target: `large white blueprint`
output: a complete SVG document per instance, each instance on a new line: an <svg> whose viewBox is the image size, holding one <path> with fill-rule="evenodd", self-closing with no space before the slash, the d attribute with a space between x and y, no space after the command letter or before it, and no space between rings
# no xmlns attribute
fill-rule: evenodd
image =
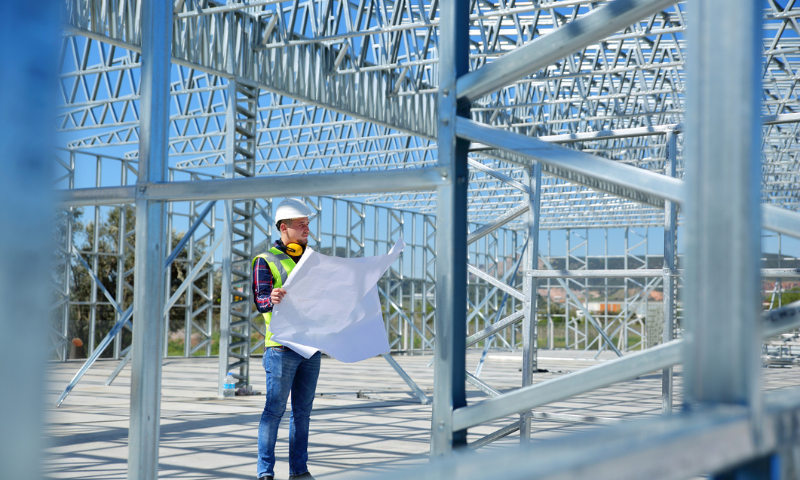
<svg viewBox="0 0 800 480"><path fill-rule="evenodd" d="M275 341L291 348L307 358L320 350L341 361L350 363L359 361L390 351L383 320L377 287L377 282L403 250L405 244L401 238L386 255L363 258L341 258L324 255L307 248L301 260L290 274L284 286L286 294L280 303L274 307L270 328Z"/></svg>

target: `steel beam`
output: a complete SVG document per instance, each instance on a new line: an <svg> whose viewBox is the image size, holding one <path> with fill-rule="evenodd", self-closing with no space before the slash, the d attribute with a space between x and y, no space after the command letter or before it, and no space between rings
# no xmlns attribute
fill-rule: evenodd
<svg viewBox="0 0 800 480"><path fill-rule="evenodd" d="M110 344L119 332L128 324L133 312L133 307L130 307L123 312L119 312L119 319L97 346L68 384L55 402L55 406L59 407L86 373Z"/></svg>
<svg viewBox="0 0 800 480"><path fill-rule="evenodd" d="M390 354L386 353L387 354L382 354L382 356L410 388L420 401L422 405L427 405L431 400L396 361Z"/></svg>
<svg viewBox="0 0 800 480"><path fill-rule="evenodd" d="M681 362L681 341L677 340L670 343L632 354L531 386L524 387L499 397L495 397L454 412L453 417L454 428L465 429L507 416L517 414L545 404L590 391L611 384L627 380Z"/></svg>
<svg viewBox="0 0 800 480"><path fill-rule="evenodd" d="M522 204L505 212L490 222L481 226L469 234L467 240L468 244L474 243L494 231L500 228L510 222L518 218L529 211L529 204Z"/></svg>
<svg viewBox="0 0 800 480"><path fill-rule="evenodd" d="M467 265L468 272L498 289L512 296L521 301L525 301L525 297L524 293L494 277L471 265Z"/></svg>
<svg viewBox="0 0 800 480"><path fill-rule="evenodd" d="M249 371L252 293L250 280L255 216L255 203L253 199L242 198L225 200L225 240L223 247L222 297L220 319L220 349L218 375L218 396L222 396L226 375L230 372L236 380L236 387L242 387L249 384ZM227 107L225 139L225 177L230 179L253 178L255 174L258 89L246 86L234 80L229 80L227 95ZM232 74L235 67L231 64L228 68ZM232 51L227 60L233 61Z"/></svg>
<svg viewBox="0 0 800 480"><path fill-rule="evenodd" d="M577 182L598 190L632 199L632 200L656 206L662 206L664 199L680 202L684 197L683 181L666 177L657 173L623 164L512 132L496 128L468 119L458 119L457 124L458 135L471 141L481 143L524 158L527 165L532 160L543 163L543 171L558 177ZM514 158L503 158L513 162Z"/></svg>
<svg viewBox="0 0 800 480"><path fill-rule="evenodd" d="M676 244L678 220L677 215L677 204L666 200L665 205L664 245L664 259L663 263L664 273L662 281L663 295L663 327L662 342L667 343L673 339L673 333L674 329L677 286L676 280L670 273L676 266ZM662 370L662 413L667 414L672 413L673 401L673 367L668 367ZM671 177L675 177L677 170L677 134L669 132L666 138L667 159L666 174Z"/></svg>
<svg viewBox="0 0 800 480"><path fill-rule="evenodd" d="M516 414L549 403L583 393L671 366L681 362L684 339L677 339L665 344L618 358L544 382L516 390L502 396L469 406L454 413L454 422L456 427L466 428L488 422L502 417ZM765 339L800 327L800 301L765 313L760 317L763 327L760 338Z"/></svg>
<svg viewBox="0 0 800 480"><path fill-rule="evenodd" d="M796 388L766 393L765 398L765 413L763 419L763 436L759 443L749 438L753 422L746 408L735 406L710 410L688 412L651 420L623 422L619 425L557 439L525 448L503 449L481 455L461 456L433 464L393 472L379 476L381 480L398 480L412 478L416 480L438 480L444 478L471 480L498 478L509 480L525 480L533 478L544 480L581 480L588 477L619 480L637 480L643 478L692 478L723 470L800 441L796 430L790 427L800 414L800 391ZM736 478L778 478L757 474L753 476Z"/></svg>
<svg viewBox="0 0 800 480"><path fill-rule="evenodd" d="M480 390L484 393L491 397L497 397L501 395L501 393L476 376L466 372L466 381Z"/></svg>
<svg viewBox="0 0 800 480"><path fill-rule="evenodd" d="M469 36L469 3L458 0L442 0L440 8L440 30L439 53L440 57L438 103L438 165L444 169L443 176L452 180L449 184L438 187L437 191L436 260L436 283L434 393L431 432L431 459L450 455L453 449L466 446L467 435L466 428L453 428L452 419L454 412L466 406L465 365L466 310L467 302L467 233L468 142L456 137L456 118L469 116L469 107L457 104L456 83L458 77L468 72Z"/></svg>
<svg viewBox="0 0 800 480"><path fill-rule="evenodd" d="M541 140L556 143L567 143L630 138L644 136L677 134L683 132L684 128L683 124L668 124L664 125L658 125L607 130L603 130L595 132L579 132L556 135L546 135L536 137ZM789 123L794 123L800 121L800 114L796 113L788 114L769 115L761 117L763 125L777 125ZM481 147L473 147L474 151Z"/></svg>
<svg viewBox="0 0 800 480"><path fill-rule="evenodd" d="M79 250L72 244L71 251L72 257L79 261L90 277L93 284L93 289L99 289L103 294L114 309L121 315L123 311L120 306L98 277L95 271L86 261L82 256ZM96 304L96 298L91 302Z"/></svg>
<svg viewBox="0 0 800 480"><path fill-rule="evenodd" d="M215 202L211 201L201 213L197 217L189 229L185 232L183 237L173 250L172 252L165 262L168 267L171 264L183 250L187 243L189 243L195 232L203 222L205 218L215 205Z"/></svg>
<svg viewBox="0 0 800 480"><path fill-rule="evenodd" d="M660 125L622 129L603 130L595 132L579 132L556 135L549 135L536 137L541 140L554 143L563 143L586 142L607 140L629 138L644 136L663 135L673 132L676 133L680 132L683 128L681 124L670 124L666 125Z"/></svg>
<svg viewBox="0 0 800 480"><path fill-rule="evenodd" d="M164 262L166 255L166 232L164 202L141 197L136 199L136 227L135 274L133 313L136 323L133 333L128 471L128 479L154 480L158 478L158 460L160 429L161 372L164 331L163 309L165 289ZM141 112L139 167L137 185L138 191L146 190L147 183L163 182L166 176L169 115L169 81L172 32L172 3L153 0L143 0L141 5L142 25Z"/></svg>
<svg viewBox="0 0 800 480"><path fill-rule="evenodd" d="M538 367L537 357L538 343L538 317L537 312L538 282L535 277L525 275L524 280L524 300L523 305L524 315L522 326L523 359L522 364L522 387L533 385L534 373ZM539 238L541 194L541 181L542 171L541 164L537 162L527 173L529 188L528 200L529 210L527 230L528 243L525 262L527 271L538 270ZM530 440L531 432L531 413L527 411L520 414L520 443L526 443Z"/></svg>
<svg viewBox="0 0 800 480"><path fill-rule="evenodd" d="M428 191L450 183L446 169L437 168L408 169L374 172L339 173L312 175L294 175L228 179L208 181L161 182L144 183L138 187L107 187L79 189L58 192L60 206L110 205L132 203L138 198L169 201L249 199L269 197L375 193Z"/></svg>
<svg viewBox="0 0 800 480"><path fill-rule="evenodd" d="M466 347L472 346L485 339L510 326L514 325L518 322L521 321L524 315L524 311L520 310L512 314L493 324L488 326L482 330L468 337L466 343Z"/></svg>
<svg viewBox="0 0 800 480"><path fill-rule="evenodd" d="M685 309L689 342L685 344L684 405L744 405L756 419L760 410L760 341L758 317L761 309L759 267L761 249L760 166L761 154L761 77L763 49L761 35L761 5L747 0L704 0L693 5L692 39L688 59L687 115L686 158L687 171L686 228L687 262Z"/></svg>
<svg viewBox="0 0 800 480"><path fill-rule="evenodd" d="M287 50L283 48L266 51L253 49L251 40L253 16L228 11L225 16L234 16L234 38L220 34L217 30L204 27L205 21L190 18L182 20L190 24L171 51L174 64L225 77L230 75L226 66L228 53L227 42L234 43L236 60L235 81L250 86L269 90L304 102L359 118L369 118L371 122L409 132L426 138L435 139L435 116L430 113L436 110L435 95L431 90L414 97L407 95L383 95L365 102L361 88L356 88L352 76L322 76L325 82L313 82L294 65L310 66L317 64L317 59L329 57L329 47L316 42L308 46ZM79 15L69 15L70 24L64 28L72 33L136 52L143 50L136 42L144 36L133 24L123 29L128 35L116 34L108 29L108 23L120 21L116 15L111 14L98 18L94 18L95 2L87 2ZM361 74L362 85L394 85L397 72L364 70ZM197 41L209 47L201 49L196 48ZM197 38L190 38L190 32L197 32ZM209 56L210 50L218 54ZM294 31L288 34L298 36Z"/></svg>
<svg viewBox="0 0 800 480"><path fill-rule="evenodd" d="M762 226L770 230L797 238L800 238L800 213L772 205L761 205L761 212Z"/></svg>
<svg viewBox="0 0 800 480"><path fill-rule="evenodd" d="M599 269L595 270L530 270L524 273L529 277L542 278L628 278L659 277L664 275L673 276L678 276L682 275L683 271L675 271L660 269Z"/></svg>
<svg viewBox="0 0 800 480"><path fill-rule="evenodd" d="M223 396L220 378L224 379L228 372L231 335L231 304L233 300L233 294L230 278L233 270L231 252L233 248L234 227L233 220L233 200L225 200L224 205L223 230L222 234L223 244L221 272L222 281L220 297L220 333L218 367L217 377L218 397Z"/></svg>
<svg viewBox="0 0 800 480"><path fill-rule="evenodd" d="M119 374L124 368L130 360L131 354L132 349L128 349L128 351L121 360L113 372L107 378L105 382L105 386L110 386Z"/></svg>
<svg viewBox="0 0 800 480"><path fill-rule="evenodd" d="M627 27L634 23L662 10L677 2L676 0L615 0L610 3L592 12L526 44L484 66L465 75L458 80L457 87L460 100L471 102L500 89L512 82L536 73L541 70L586 46L604 39L610 35Z"/></svg>
<svg viewBox="0 0 800 480"><path fill-rule="evenodd" d="M469 159L469 166L473 169L493 177L502 182L504 186L510 186L518 190L523 193L530 193L530 187L526 185L522 182L494 169L489 167L478 161L473 159Z"/></svg>
<svg viewBox="0 0 800 480"><path fill-rule="evenodd" d="M57 191L55 195L58 202L58 206L62 208L86 206L113 205L117 205L134 203L137 197L137 190L136 186L121 186L117 187L109 187L87 188L64 190Z"/></svg>
<svg viewBox="0 0 800 480"><path fill-rule="evenodd" d="M636 278L666 276L674 278L684 276L686 271L685 269L603 269L581 270L530 270L524 273L527 276L538 278ZM793 278L800 277L800 269L790 268L765 268L760 270L761 277L788 277Z"/></svg>
<svg viewBox="0 0 800 480"><path fill-rule="evenodd" d="M530 165L532 161L543 162L543 172L604 192L662 208L665 200L681 204L685 199L685 186L683 181L629 165L622 164L589 154L552 144L530 137L488 126L469 119L460 118L457 122L458 135L471 141L486 144L502 151L505 155L496 155L491 152L482 152L482 154L514 163ZM763 227L781 233L800 238L800 213L771 205L762 205Z"/></svg>
<svg viewBox="0 0 800 480"><path fill-rule="evenodd" d="M164 315L167 316L170 310L186 290L190 288L198 275L206 268L206 264L211 260L216 250L222 242L223 239L220 235L214 242L186 275L186 277L166 302L164 308ZM192 296L191 290L187 295ZM171 262L167 263L168 268Z"/></svg>
<svg viewBox="0 0 800 480"><path fill-rule="evenodd" d="M800 300L786 305L780 308L768 311L762 314L762 327L761 331L763 339L778 335L789 330L800 327Z"/></svg>
<svg viewBox="0 0 800 480"><path fill-rule="evenodd" d="M489 434L473 442L469 443L467 447L471 450L476 450L512 434L520 429L520 421L518 420Z"/></svg>

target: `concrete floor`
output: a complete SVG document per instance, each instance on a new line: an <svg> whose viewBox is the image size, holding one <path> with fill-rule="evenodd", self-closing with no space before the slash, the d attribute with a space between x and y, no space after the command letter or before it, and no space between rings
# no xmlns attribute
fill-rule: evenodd
<svg viewBox="0 0 800 480"><path fill-rule="evenodd" d="M316 478L353 478L369 473L427 461L431 408L420 404L410 390L384 359L378 357L352 365L324 358L312 418L308 466ZM172 359L164 361L160 455L161 478L200 479L255 479L257 428L265 397L261 396L216 399L217 358L207 359ZM50 364L45 416L50 442L44 471L49 478L122 479L126 477L127 439L130 381L129 365L109 388L103 385L106 378L117 365L117 361L101 361L95 364L59 409L52 404L82 364L75 362ZM543 412L625 419L658 415L661 410L661 377L655 373L536 409ZM536 375L536 383L611 359L614 355L604 351L596 361L588 354L577 360L578 351L539 351L539 367L550 371ZM480 377L492 386L502 391L520 387L520 353L491 353ZM396 360L429 396L433 386L433 370L427 366L431 356L397 356ZM534 441L543 441L557 435L602 426L536 420ZM800 368L764 369L766 390L800 385ZM278 438L276 479L288 479L288 411ZM469 441L473 441L516 420L510 417L469 430ZM251 377L254 388L264 390L265 374L258 358L251 359ZM519 443L516 433L479 451L487 451ZM488 397L468 384L468 397L472 404ZM468 353L469 371L473 372L480 352ZM676 405L680 403L680 371L676 373Z"/></svg>

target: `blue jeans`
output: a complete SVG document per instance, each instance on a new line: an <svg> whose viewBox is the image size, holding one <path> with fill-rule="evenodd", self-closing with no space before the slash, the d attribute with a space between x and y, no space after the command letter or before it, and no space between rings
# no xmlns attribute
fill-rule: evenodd
<svg viewBox="0 0 800 480"><path fill-rule="evenodd" d="M275 447L279 425L286 408L288 396L291 391L292 409L290 419L289 446L289 465L290 475L300 475L307 472L309 423L322 356L319 352L307 359L287 347L268 347L265 351L262 361L267 375L267 386L265 407L261 417L258 434L258 451L257 476L274 475L275 455Z"/></svg>

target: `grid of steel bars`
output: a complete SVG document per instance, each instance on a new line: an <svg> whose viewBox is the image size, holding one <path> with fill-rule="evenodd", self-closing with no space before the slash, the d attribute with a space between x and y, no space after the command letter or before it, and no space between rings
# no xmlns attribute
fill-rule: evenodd
<svg viewBox="0 0 800 480"><path fill-rule="evenodd" d="M693 81L687 116L695 136L689 136L690 167L695 169L686 193L673 197L662 188L660 194L669 201L684 201L688 211L688 305L691 335L684 343L687 388L684 417L710 418L730 405L739 405L739 414L755 420L746 434L757 447L728 463L715 459L684 466L684 475L703 472L690 470L704 463L731 476L777 477L776 444L785 439L775 432L765 448L764 414L757 367L757 346L761 338L757 314L760 207L760 184L753 172L760 163L759 139L760 133L760 76L756 73L761 54L760 41L761 21L754 3L745 1L726 9L722 19L716 17L723 2L706 1L696 8L697 33L693 47ZM511 81L537 70L530 66L549 54L546 41L543 49L534 49L532 43L495 62L467 73L462 67L468 53L460 49L467 27L468 5L451 2L443 20L440 65L445 75L440 84L446 99L440 98L439 154L449 163L466 162L466 144L459 151L459 143L465 139L489 144L542 161L534 141L507 135L502 139L492 139L492 130L458 117L457 98L464 113L468 112L468 104L494 91ZM442 408L433 410L432 453L442 455L465 444L466 428L513 413L525 413L543 399L534 390L544 390L547 383L528 387L467 407L463 401L463 382L440 382L435 395ZM587 29L564 30L558 39L561 43L601 33L606 23L628 14L643 15L667 6L668 2L621 2L601 10L583 24ZM471 472L462 466L451 473L463 478L479 478L491 471L494 475L519 477L523 469L516 465L510 467L493 463L490 468ZM437 345L439 352L462 356L459 323L451 324L443 314L439 326L448 328L447 347ZM721 357L706 344L715 335L723 335L724 350L735 354L735 363ZM575 450L568 465L550 473L580 472L583 460ZM746 74L737 77L722 66L733 57ZM673 341L640 355L637 361L666 351L674 346ZM436 363L461 369L461 362L440 354ZM580 377L593 376L604 385L613 380L596 372L584 372ZM742 101L733 103L718 93L720 89ZM633 468L624 468L622 476L642 475ZM661 422L680 429L680 418ZM783 405L796 416L800 404ZM719 301L726 301L724 315L716 311ZM463 279L456 269L453 280L458 286ZM617 458L630 454L621 450L613 452ZM609 365L622 364L637 356L632 356ZM628 182L617 178L615 183L624 187ZM572 250L567 245L567 269ZM740 26L745 26L745 34L736 34ZM721 241L720 232L729 232ZM796 430L791 438L797 442Z"/></svg>
<svg viewBox="0 0 800 480"><path fill-rule="evenodd" d="M538 15L553 5L517 7L510 11L482 11L480 6L442 2L437 9L414 8L411 3L364 2L351 13L351 6L332 2L307 2L288 10L288 25L281 2L260 2L237 5L198 4L194 2L179 2L174 14L179 32L173 54L185 67L201 65L212 74L235 76L237 82L249 79L258 87L336 110L428 139L436 138L438 151L435 162L428 162L420 171L376 172L324 175L324 181L275 178L215 181L212 187L171 182L167 184L139 179L140 185L80 192L75 191L63 197L71 205L93 204L135 203L159 208L160 202L178 199L187 201L255 199L267 188L277 196L292 194L349 194L398 193L384 198L398 203L407 202L422 208L430 208L435 203L437 211L436 248L440 253L437 259L436 320L436 395L439 399L434 406L432 454L447 454L452 447L465 445L465 429L491 417L488 406L476 405L464 408L463 393L464 383L463 354L468 316L456 306L469 304L467 288L470 273L512 295L517 295L496 278L473 265L468 269L470 237L485 227L480 227L465 239L458 232L467 232L471 220L505 225L496 215L493 203L503 196L507 184L519 183L525 175L510 175L509 164L540 168L545 172L581 185L567 184L552 177L543 181L541 196L547 200L550 193L557 197L539 207L539 212L531 205L517 211L513 221L529 209L541 226L548 213L553 222L577 228L587 219L573 214L589 203L599 207L588 212L602 212L603 218L593 226L615 223L630 225L632 219L643 225L663 224L664 215L658 210L685 201L686 189L683 183L674 179L678 156L669 145L674 139L683 106L683 32L685 28L682 6L665 14L663 10L675 3L664 1L626 1L616 0L596 10L581 11L580 2L557 2L559 7L574 4L576 9L571 21L580 23L581 28L564 28L568 23L552 13L551 33L533 39L535 31L548 22L517 25L517 34L530 40L525 46L503 55L523 41L513 42L502 29L503 16L532 12ZM766 53L768 77L763 84L774 88L772 97L764 105L778 107L764 118L769 145L766 168L762 169L765 201L791 207L797 189L779 190L791 176L791 164L785 158L793 152L791 128L796 132L796 119L786 105L788 96L781 92L787 80L774 72L780 71L781 60L793 52L790 40L779 45L775 42ZM88 8L81 2L68 2L69 31L97 40L107 41L116 47L141 50L143 72L150 55L141 39L149 26L145 15L141 26L132 12L136 4L123 2L116 8L108 8L109 2L90 2ZM747 25L748 36L731 56L747 64L762 55L760 30L755 28L762 11L744 3L726 8L719 2L715 10L711 7L700 16L703 27L719 28L719 38L729 39L731 25ZM634 372L668 367L676 362L677 343L669 342L662 346L619 361L607 369L619 368L617 373L597 378L580 388L626 378ZM439 32L438 65L433 66L421 51L414 60L409 48L403 50L402 43L409 42L405 32L416 29L432 31L437 27ZM763 226L795 236L800 229L797 216L784 209L763 207ZM748 208L756 211L759 198L750 191L759 175L752 166L754 155L750 146L745 145L738 157L742 172L749 164L750 184L736 184ZM530 386L488 405L500 405L503 412L524 413L536 404L529 399L536 386ZM610 65L602 48L587 53L586 46L601 40L642 18L650 18L618 36L620 47ZM381 17L394 19L388 29L373 33L368 27L360 34L340 36L336 33L341 21L357 29L364 18ZM579 255L567 244L565 272L554 273L567 279L564 285L575 284L570 276L580 276L588 255ZM124 144L135 129L130 127L127 132L119 131L83 140L75 145ZM488 36L477 53L468 47L469 25L482 25L496 18L497 23L481 33ZM482 182L484 173L500 181L502 186L479 202L475 191L468 192L469 185ZM751 130L738 138L756 138L761 132L757 119L762 113L760 107L728 118L747 118L743 125ZM543 108L533 117L517 108L524 96L524 105L536 107L585 102L586 108L576 115L574 111ZM586 97L599 94L596 85L575 79L595 76L608 76L612 91L609 98L600 101ZM151 162L146 147L155 132L149 130L144 110L139 133L141 166ZM526 352L529 365L535 365L535 326L529 320L523 327L522 343L528 345ZM87 118L103 121L91 107L79 105L64 121L84 125ZM675 276L669 268L658 272L647 271L648 283L636 285L641 293L660 282L667 283ZM371 86L390 85L390 93L362 98L355 92L354 83ZM746 262L758 256L753 246L731 245L725 252L730 260L738 253ZM471 159L491 157L498 162L476 176L466 168ZM737 220L736 227L749 229L750 233L758 231L758 214L748 210L744 220ZM696 363L712 372L719 372L735 381L737 375L713 363L713 359L699 358ZM553 53L555 44L582 51L577 57L568 57L555 68L545 68L563 56L563 51ZM573 305L581 309L586 320L594 324L601 335L605 333L607 325L600 326L580 300L573 298ZM788 24L795 17L781 8L766 14L767 19ZM711 403L736 397L723 390L719 395L699 393L698 400ZM370 42L356 44L349 39L360 36L369 37L374 35L379 56L370 56ZM321 143L318 136L312 143L308 137L296 136L284 145L288 148ZM696 40L700 53L720 47L718 38ZM134 450L132 456L144 467L150 467L152 452ZM687 237L692 241L714 238L714 232L689 230ZM555 147L540 140L590 144L571 150ZM532 285L539 271L527 260L528 293L535 291ZM599 130L607 130L601 122L619 120L621 124L611 123L617 130L608 135L593 132L592 128L600 124ZM505 101L514 96L516 104L487 101L484 97L496 90ZM640 258L625 251L626 268L642 267ZM625 337L630 333L642 334L641 328L633 333L629 324L619 325L623 347L629 343ZM191 150L197 145L180 137L175 143L162 142L164 150L180 144ZM697 83L709 90L711 83L736 89L735 81L723 77L721 82ZM742 293L744 299L758 289L735 284L729 290ZM258 8L277 4L275 14L268 12L261 17L251 16ZM539 188L529 183L520 189L521 195L540 194ZM724 21L712 19L711 10L735 13ZM513 90L505 86L510 76L527 81ZM324 69L330 66L313 62L316 57L332 61L335 72L331 75ZM627 85L640 85L635 92L623 91L627 72L634 72ZM708 205L709 215L725 212L728 205ZM749 265L750 270L742 268L744 281L751 281L758 273ZM199 138L222 137L226 129L221 128L215 133L199 132ZM745 334L740 331L739 338L728 338L730 345L743 346ZM98 84L86 89L87 75L78 74L86 91L96 93ZM214 112L205 111L192 120L214 119ZM657 36L662 49L644 40L649 35ZM152 392L145 392L143 410L152 404ZM158 226L137 223L137 228L147 233ZM739 450L748 456L762 451L744 446ZM720 462L702 464L713 470L728 466ZM625 290L634 291L627 283L637 281L626 271ZM338 8L339 20L328 22L333 8ZM542 82L537 71L542 68L546 70L543 74L554 83ZM664 316L674 318L673 309L668 309L665 301ZM582 64L591 58L592 69L584 72ZM665 140L665 144L644 140L647 136ZM381 131L381 139L398 135L391 132ZM163 258L152 259L147 264L161 265ZM595 340L611 347L614 343L604 338ZM163 222L164 216L151 212L157 222ZM752 376L742 375L746 384L753 383ZM653 97L657 100L652 104L638 100ZM103 66L103 72L116 68L113 64ZM579 333L576 323L570 328L577 337ZM690 105L698 117L702 108ZM151 354L148 358L151 374L154 360ZM717 125L712 121L702 121L701 126ZM527 87L527 83L542 85L541 89ZM765 444L768 448L777 437L770 437ZM636 207L636 201L648 204L647 208ZM468 141L472 142L475 152L468 152ZM628 199L620 203L613 195L618 195ZM520 134L538 135L539 141ZM559 98L567 90L572 98ZM606 270L601 276L609 278L614 276ZM609 162L587 152L617 161ZM164 88L159 94L168 98L169 94ZM571 297L572 288L566 287L564 292ZM139 293L134 302L145 302ZM232 71L230 67L233 58L238 59ZM768 413L763 417L768 425L771 418ZM756 413L758 406L747 397ZM486 251L493 250L490 237ZM622 56L627 59L623 65L617 62ZM672 36L670 41L662 39L661 35ZM667 176L661 175L666 167L670 170ZM573 260L578 268L570 272ZM585 337L583 341L587 348L591 343ZM789 405L782 412L790 412L793 406ZM141 96L152 93L143 88ZM691 261L687 275L692 278ZM76 81L72 97L79 89ZM213 147L205 155L215 155ZM674 244L674 234L666 243ZM710 89L707 98L716 97ZM647 77L652 71L659 72L653 77ZM706 145L713 145L713 134ZM627 119L636 119L634 123L626 124ZM570 386L571 378L561 383ZM665 399L670 388L665 384ZM360 227L357 220L349 226ZM471 60L473 71L467 74ZM651 129L651 120L659 125ZM136 215L145 215L138 207ZM403 23L406 16L413 23ZM127 58L137 61L137 54ZM84 61L78 69L86 70ZM719 68L719 72L727 73L726 68ZM644 124L635 123L646 117ZM718 417L707 415L709 421ZM604 193L591 192L587 187ZM394 148L384 148L390 154ZM98 301L93 291L93 302ZM751 341L758 335L749 335ZM478 316L473 309L472 318ZM629 49L625 54L622 45ZM674 423L680 429L680 421Z"/></svg>

